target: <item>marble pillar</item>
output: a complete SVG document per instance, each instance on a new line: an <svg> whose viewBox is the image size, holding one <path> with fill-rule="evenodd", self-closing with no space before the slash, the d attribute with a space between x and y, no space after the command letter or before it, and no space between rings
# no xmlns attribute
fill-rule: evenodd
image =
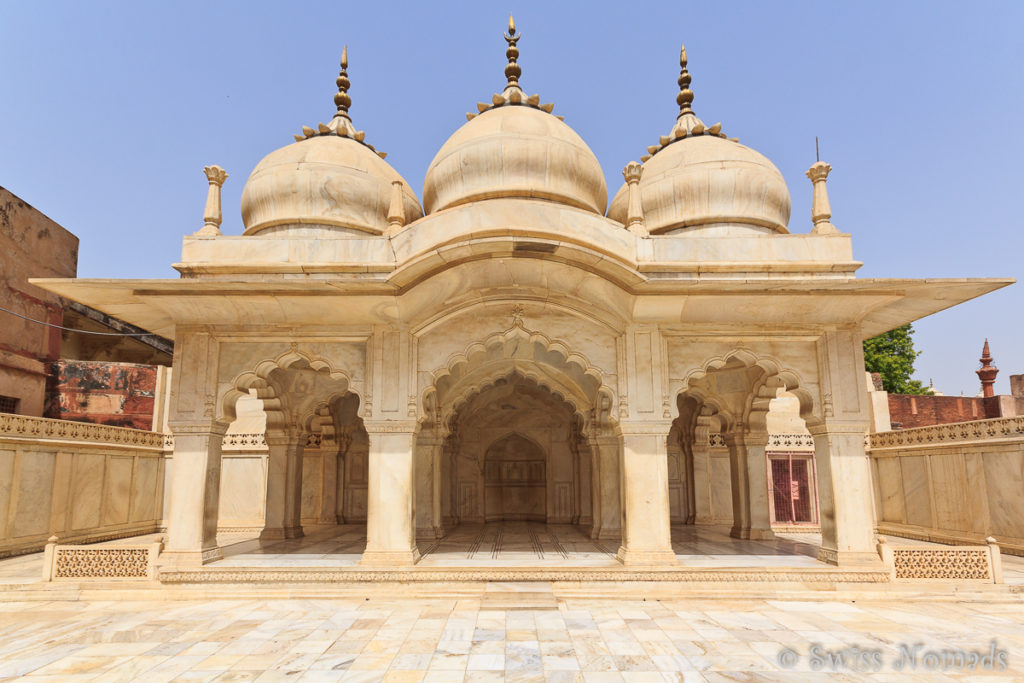
<svg viewBox="0 0 1024 683"><path fill-rule="evenodd" d="M622 516L620 474L621 463L619 438L607 435L605 436L594 436L589 439L592 456L592 507L593 521L591 529L591 538L598 540L619 540L622 534L621 523Z"/></svg>
<svg viewBox="0 0 1024 683"><path fill-rule="evenodd" d="M265 523L260 538L264 540L274 540L302 537L301 510L302 458L306 435L295 430L273 430L268 430L265 437L268 447Z"/></svg>
<svg viewBox="0 0 1024 683"><path fill-rule="evenodd" d="M361 564L376 566L411 566L420 559L415 537L414 490L414 454L417 424L413 422L377 422L365 421L364 425L369 437L369 463L367 497L367 544L361 560Z"/></svg>
<svg viewBox="0 0 1024 683"><path fill-rule="evenodd" d="M217 530L220 484L222 439L228 424L207 420L198 422L171 421L170 427L175 439L172 467L167 545L160 559L166 564L196 566L223 558L217 544Z"/></svg>
<svg viewBox="0 0 1024 683"><path fill-rule="evenodd" d="M624 565L670 565L678 563L671 545L667 452L667 439L670 423L624 423L620 424L621 436L622 489L623 511L622 543L617 556Z"/></svg>
<svg viewBox="0 0 1024 683"><path fill-rule="evenodd" d="M771 516L768 483L766 450L768 439L767 431L745 435L746 453L747 480L749 488L747 495L749 503L750 526L743 537L754 540L765 540L775 538L771 528Z"/></svg>
<svg viewBox="0 0 1024 683"><path fill-rule="evenodd" d="M822 540L817 559L841 566L855 566L874 565L880 561L875 549L874 536L873 493L869 458L864 447L864 437L868 423L838 423L828 421L809 427L814 439Z"/></svg>
<svg viewBox="0 0 1024 683"><path fill-rule="evenodd" d="M730 471L730 479L732 494L733 522L729 535L736 538L749 538L751 523L749 491L750 491L749 474L747 463L747 452L743 426L738 425L723 436L729 451Z"/></svg>

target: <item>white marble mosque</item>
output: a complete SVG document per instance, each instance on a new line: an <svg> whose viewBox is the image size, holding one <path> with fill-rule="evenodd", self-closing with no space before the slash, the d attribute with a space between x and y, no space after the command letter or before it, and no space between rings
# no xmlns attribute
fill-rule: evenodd
<svg viewBox="0 0 1024 683"><path fill-rule="evenodd" d="M355 532L357 560L364 567L407 568L450 539L500 538L500 529L521 526L556 558L565 541L594 543L616 567L678 566L680 546L703 537L702 526L727 525L720 541L768 542L784 521L820 527L821 545L806 562L857 568L877 565L871 471L864 444L871 408L864 384L862 340L996 289L1004 279L859 279L850 236L833 226L825 185L831 166L817 161L808 172L815 198L792 223L788 185L771 161L695 113L686 52L681 52L678 104L639 161L629 163L610 201L601 164L584 141L542 98L523 89L515 26L509 26L504 89L481 102L436 153L419 194L394 171L352 118L347 55L342 57L332 120L303 128L292 143L269 153L248 176L242 199L243 235L221 234L220 188L228 174L212 165L205 226L184 239L178 279L38 281L45 288L175 340L168 424L175 444L167 464L164 566L187 568L228 561L217 534L252 529L266 543L331 538L331 527ZM227 457L240 434L256 431L266 440L263 457ZM776 469L770 453L795 450L771 441L776 434L798 434L805 455Z"/></svg>

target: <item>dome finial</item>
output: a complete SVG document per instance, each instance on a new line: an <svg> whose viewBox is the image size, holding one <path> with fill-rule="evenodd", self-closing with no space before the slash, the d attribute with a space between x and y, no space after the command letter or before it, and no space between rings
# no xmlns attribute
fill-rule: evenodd
<svg viewBox="0 0 1024 683"><path fill-rule="evenodd" d="M343 49L340 65L341 69L337 78L336 83L338 90L334 97L334 101L337 107L337 112L334 117L342 117L350 120L348 110L351 105L351 98L348 94L348 90L351 85L347 72L348 63L347 50L347 44Z"/></svg>
<svg viewBox="0 0 1024 683"><path fill-rule="evenodd" d="M694 98L694 94L690 87L692 79L687 67L687 57L685 45L681 45L680 54L680 75L678 79L678 83L680 90L676 98L677 103L680 108L680 116L689 113L693 113L691 105Z"/></svg>
<svg viewBox="0 0 1024 683"><path fill-rule="evenodd" d="M508 62L505 68L505 73L507 80L507 84L506 88L511 87L519 88L519 84L518 80L521 75L521 69L517 62L519 54L517 43L521 36L521 32L518 36L512 14L510 14L509 21L508 32L504 37L508 45L506 55Z"/></svg>

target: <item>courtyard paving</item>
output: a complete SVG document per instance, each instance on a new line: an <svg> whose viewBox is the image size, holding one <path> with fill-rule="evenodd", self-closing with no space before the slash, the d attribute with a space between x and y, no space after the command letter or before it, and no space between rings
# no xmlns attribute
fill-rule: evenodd
<svg viewBox="0 0 1024 683"><path fill-rule="evenodd" d="M488 609L485 600L255 600L62 602L0 603L0 678L40 681L454 681L859 680L867 671L877 680L950 680L988 676L1024 678L1024 609L1020 603L933 603L742 600L605 601L559 600L552 608Z"/></svg>

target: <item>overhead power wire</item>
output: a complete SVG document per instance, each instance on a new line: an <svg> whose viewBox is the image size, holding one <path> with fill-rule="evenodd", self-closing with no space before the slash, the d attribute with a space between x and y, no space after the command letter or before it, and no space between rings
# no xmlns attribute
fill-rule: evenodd
<svg viewBox="0 0 1024 683"><path fill-rule="evenodd" d="M155 337L160 336L150 332L138 333L102 332L92 331L62 326L39 320L23 315L0 306L0 311L7 313L27 321L58 329L77 333L104 336L137 337Z"/></svg>

